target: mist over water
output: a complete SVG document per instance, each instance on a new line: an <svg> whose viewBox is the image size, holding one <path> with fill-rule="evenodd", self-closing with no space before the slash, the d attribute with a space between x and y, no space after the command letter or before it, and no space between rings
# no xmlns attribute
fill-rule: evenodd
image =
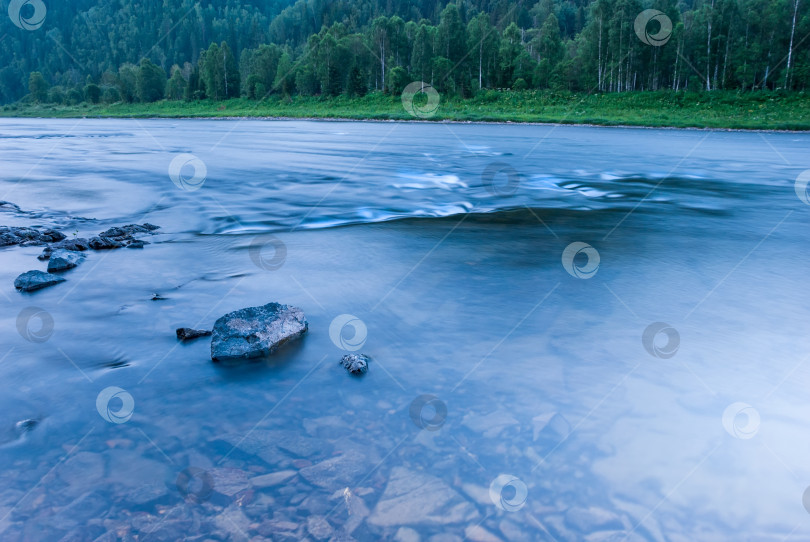
<svg viewBox="0 0 810 542"><path fill-rule="evenodd" d="M539 540L804 540L810 531L802 496L810 481L807 391L809 346L807 281L810 208L796 196L794 181L808 166L810 135L579 127L232 120L0 120L0 198L20 207L0 206L0 225L54 227L69 236L90 237L111 226L148 222L162 227L143 250L91 251L63 284L25 295L12 287L17 274L45 266L36 259L42 247L0 248L0 391L0 537L4 540L93 540L111 531L124 540L174 540L201 534L212 540L339 538L374 540L417 535L423 540ZM208 339L178 344L175 327L209 328L224 313L274 301L303 308L310 332L266 361L230 368L211 363ZM355 379L337 364L345 351L329 332L339 315L354 315L368 330L360 351L372 357L367 375ZM207 172L198 190L181 190L169 176L170 164L181 153L201 159ZM125 391L135 404L130 419L108 421L126 405L124 394L113 397L108 410L96 408L99 393L112 386ZM54 322L45 341L36 323L18 330L19 315L30 306L42 309ZM563 256L572 243L581 243L568 262ZM278 483L258 477L281 472Z"/></svg>

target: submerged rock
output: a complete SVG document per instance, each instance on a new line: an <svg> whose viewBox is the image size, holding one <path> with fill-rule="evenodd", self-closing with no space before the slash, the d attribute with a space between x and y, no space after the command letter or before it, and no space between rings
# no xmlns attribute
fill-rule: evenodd
<svg viewBox="0 0 810 542"><path fill-rule="evenodd" d="M40 260L48 260L53 252L60 249L77 252L89 250L89 241L84 238L73 238L71 239L65 239L44 248L42 254L37 258Z"/></svg>
<svg viewBox="0 0 810 542"><path fill-rule="evenodd" d="M52 274L34 270L35 271L29 271L18 276L14 283L15 288L25 292L34 291L66 281L64 278Z"/></svg>
<svg viewBox="0 0 810 542"><path fill-rule="evenodd" d="M190 341L201 337L208 336L212 335L212 332L208 330L198 330L190 328L178 328L176 331L177 338L182 341Z"/></svg>
<svg viewBox="0 0 810 542"><path fill-rule="evenodd" d="M52 243L64 240L66 236L58 231L50 229L39 230L35 228L23 227L16 227L0 226L0 246L10 246L14 245L31 246L43 245L48 243Z"/></svg>
<svg viewBox="0 0 810 542"><path fill-rule="evenodd" d="M403 467L393 467L389 481L368 522L374 526L389 527L404 525L446 525L455 524L466 525L476 522L480 516L476 508L440 479L421 472L409 470Z"/></svg>
<svg viewBox="0 0 810 542"><path fill-rule="evenodd" d="M214 361L236 361L257 358L272 354L284 343L302 336L308 329L308 324L301 309L277 303L270 303L263 306L242 309L225 315L217 320L214 327L211 348L211 356Z"/></svg>
<svg viewBox="0 0 810 542"><path fill-rule="evenodd" d="M58 249L51 253L47 270L49 273L59 271L67 270L75 267L84 260L85 256L81 253L62 249Z"/></svg>
<svg viewBox="0 0 810 542"><path fill-rule="evenodd" d="M368 363L370 359L366 354L347 354L342 357L340 364L352 374L357 375L365 374L368 370Z"/></svg>

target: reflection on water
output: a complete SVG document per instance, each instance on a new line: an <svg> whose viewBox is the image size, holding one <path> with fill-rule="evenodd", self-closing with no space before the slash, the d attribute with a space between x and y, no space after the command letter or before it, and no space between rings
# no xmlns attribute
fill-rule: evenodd
<svg viewBox="0 0 810 542"><path fill-rule="evenodd" d="M808 315L806 289L808 208L796 196L792 182L806 166L806 135L528 126L230 121L13 121L0 123L0 145L8 158L0 178L0 197L21 207L0 206L0 225L48 225L85 238L113 225L147 221L163 227L143 251L94 252L58 286L23 296L12 288L18 273L41 267L39 246L0 249L3 328L0 375L0 537L4 540L464 540L804 540L810 532L801 497L810 480L806 458ZM311 329L306 337L264 362L228 368L211 363L208 339L178 344L175 327L209 328L228 311L272 301L303 307ZM179 152L203 159L208 175L199 191L181 191L169 179L168 166ZM367 375L353 378L337 362L354 347L372 358ZM47 319L26 316L20 333L17 317L29 307L41 308ZM343 320L337 340L329 327L341 314L356 317Z"/></svg>

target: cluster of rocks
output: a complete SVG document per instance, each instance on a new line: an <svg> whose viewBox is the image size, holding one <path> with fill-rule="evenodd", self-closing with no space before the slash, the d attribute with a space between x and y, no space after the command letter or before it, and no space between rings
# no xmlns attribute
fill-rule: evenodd
<svg viewBox="0 0 810 542"><path fill-rule="evenodd" d="M68 238L60 232L50 229L41 230L36 228L0 226L0 246L39 246L46 245L38 259L42 261L48 261L47 272L34 270L23 273L15 281L15 288L25 292L31 292L66 281L63 277L55 274L77 267L85 258L84 252L90 250L103 250L121 248L143 248L148 242L135 237L136 235L151 234L160 227L147 223L141 225L134 224L111 228L90 239L76 237Z"/></svg>
<svg viewBox="0 0 810 542"><path fill-rule="evenodd" d="M277 351L283 344L301 337L308 331L308 323L302 310L296 307L275 303L269 303L263 306L246 308L226 314L217 320L212 331L189 328L178 328L176 332L177 338L184 342L207 336L212 336L211 349L211 357L213 361L231 363L266 357ZM339 363L352 375L362 375L368 371L369 355L354 353L343 356Z"/></svg>
<svg viewBox="0 0 810 542"><path fill-rule="evenodd" d="M0 247L17 245L22 246L40 246L65 240L66 236L60 232L52 229L39 229L27 227L16 227L0 226Z"/></svg>

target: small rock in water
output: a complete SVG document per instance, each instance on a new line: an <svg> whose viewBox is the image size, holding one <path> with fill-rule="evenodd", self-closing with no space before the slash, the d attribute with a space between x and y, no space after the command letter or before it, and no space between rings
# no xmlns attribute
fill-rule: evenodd
<svg viewBox="0 0 810 542"><path fill-rule="evenodd" d="M158 293L156 293L152 296L151 300L155 301L166 300L168 299L164 297Z"/></svg>
<svg viewBox="0 0 810 542"><path fill-rule="evenodd" d="M368 363L370 359L366 354L347 354L342 357L340 364L352 374L357 375L365 374L368 370Z"/></svg>
<svg viewBox="0 0 810 542"><path fill-rule="evenodd" d="M135 238L134 234L143 234L152 233L160 227L147 223L142 225L132 224L119 227L114 227L104 231L89 241L90 248L97 250L115 249L124 247L135 248L142 248L147 242Z"/></svg>
<svg viewBox="0 0 810 542"><path fill-rule="evenodd" d="M266 356L275 352L280 346L288 341L299 338L307 332L308 324L301 309L277 303L270 303L263 306L242 309L225 315L217 320L214 327L211 348L212 361L241 361Z"/></svg>
<svg viewBox="0 0 810 542"><path fill-rule="evenodd" d="M40 260L48 260L51 256L52 253L59 249L77 252L89 250L89 241L84 238L74 238L70 239L65 239L44 248L42 254L37 258Z"/></svg>
<svg viewBox="0 0 810 542"><path fill-rule="evenodd" d="M182 341L190 341L201 337L208 336L212 335L212 332L208 330L198 330L190 328L178 328L176 331L177 338Z"/></svg>
<svg viewBox="0 0 810 542"><path fill-rule="evenodd" d="M29 292L37 290L60 283L65 281L65 279L56 275L39 271L29 271L18 276L14 283L15 288L25 292Z"/></svg>
<svg viewBox="0 0 810 542"><path fill-rule="evenodd" d="M85 256L80 253L62 249L58 249L51 253L48 266L48 272L64 271L75 267L84 260Z"/></svg>
<svg viewBox="0 0 810 542"><path fill-rule="evenodd" d="M38 420L32 419L27 419L19 421L15 424L15 431L18 435L22 435L34 429L38 424Z"/></svg>
<svg viewBox="0 0 810 542"><path fill-rule="evenodd" d="M121 248L125 246L124 244L115 239L99 236L97 236L90 239L89 244L90 248L97 250L103 250Z"/></svg>

